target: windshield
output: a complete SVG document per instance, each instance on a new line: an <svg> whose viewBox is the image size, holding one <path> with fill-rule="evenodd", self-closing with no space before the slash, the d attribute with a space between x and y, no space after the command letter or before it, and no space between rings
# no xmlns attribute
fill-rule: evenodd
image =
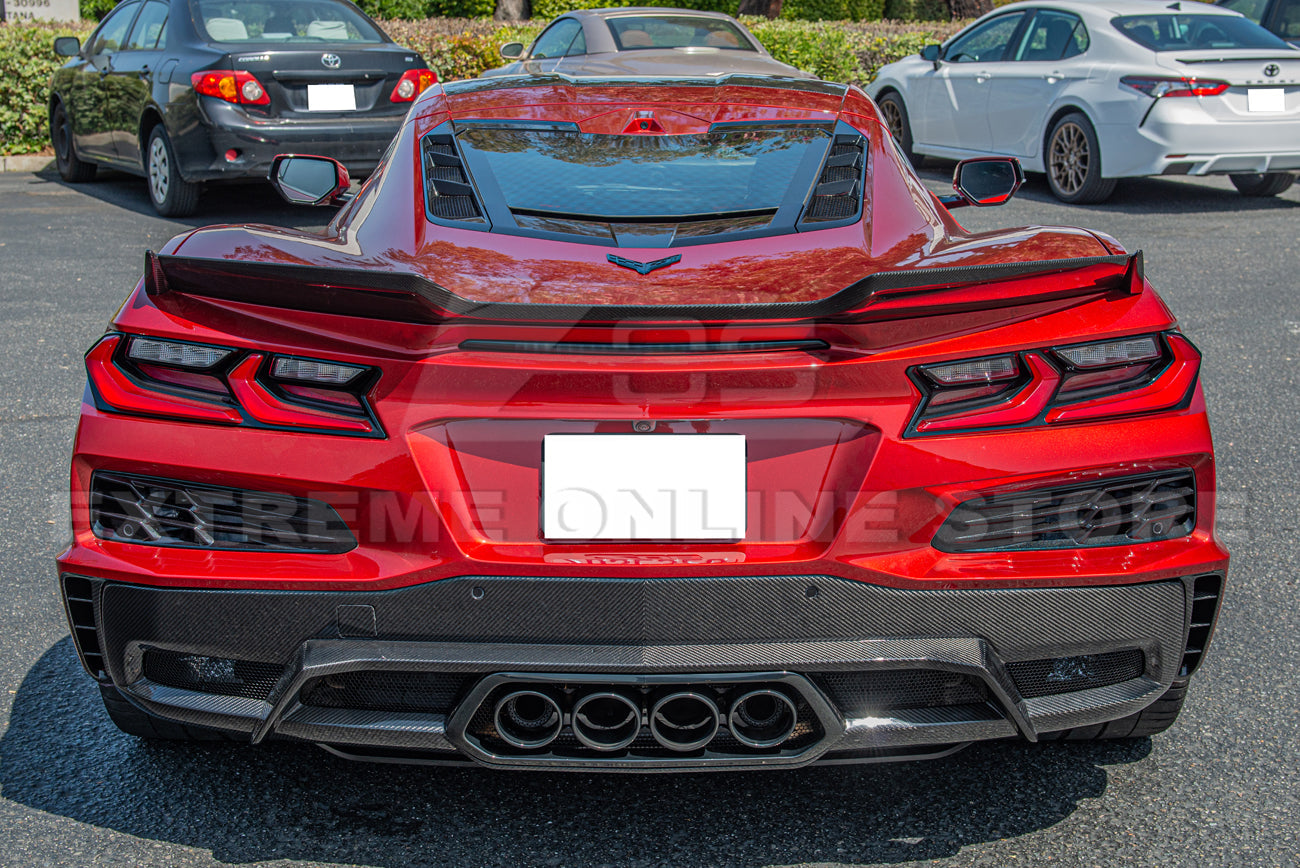
<svg viewBox="0 0 1300 868"><path fill-rule="evenodd" d="M1154 14L1150 15L1116 17L1111 22L1121 33L1141 45L1154 51L1235 49L1292 50L1287 43L1245 18L1223 15Z"/></svg>
<svg viewBox="0 0 1300 868"><path fill-rule="evenodd" d="M754 47L737 26L723 19L688 16L620 16L607 22L619 50L666 49L690 47L710 47L722 49L756 51Z"/></svg>
<svg viewBox="0 0 1300 868"><path fill-rule="evenodd" d="M511 211L604 218L682 218L777 210L809 157L819 166L831 141L829 131L821 128L733 129L690 135L603 135L566 131L471 128L460 131L457 137L471 175L489 174Z"/></svg>
<svg viewBox="0 0 1300 868"><path fill-rule="evenodd" d="M348 4L326 0L273 0L200 0L194 6L200 30L213 42L255 44L383 43L385 38L373 25Z"/></svg>

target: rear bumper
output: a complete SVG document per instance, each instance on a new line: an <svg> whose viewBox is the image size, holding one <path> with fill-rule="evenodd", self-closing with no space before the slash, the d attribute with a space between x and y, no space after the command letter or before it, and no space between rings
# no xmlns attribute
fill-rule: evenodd
<svg viewBox="0 0 1300 868"><path fill-rule="evenodd" d="M80 649L130 699L154 715L260 739L270 736L318 742L348 754L426 761L475 761L485 765L626 771L788 766L828 761L870 761L932 755L971 741L1038 734L1113 720L1139 711L1196 666L1187 652L1193 602L1217 575L1122 586L967 590L901 590L825 576L635 579L456 578L385 592L177 590L65 577L64 588L87 588L92 607L69 606ZM503 750L482 725L497 687L522 682L556 694L562 704L593 689L623 692L646 704L667 688L710 692L721 704L755 681L789 695L807 717L800 738L772 751L720 746L681 755L636 747L614 754L579 749ZM154 662L214 658L219 662L195 664L193 679ZM261 678L231 678L238 671L220 660L260 663ZM1130 668L1106 666L1122 657ZM1203 653L1207 632L1195 638Z"/></svg>
<svg viewBox="0 0 1300 868"><path fill-rule="evenodd" d="M253 117L232 104L204 97L200 109L207 123L198 128L206 133L207 142L193 137L180 152L182 174L191 182L228 178L265 178L274 157L284 153L300 153L331 157L343 163L353 175L367 175L375 169L384 152L404 121L406 115L364 116L305 120L261 119ZM230 160L225 156L232 150L238 153L236 159Z"/></svg>
<svg viewBox="0 0 1300 868"><path fill-rule="evenodd" d="M1300 171L1300 119L1252 120L1231 121L1212 118L1198 105L1172 105L1196 100L1164 100L1157 104L1141 124L1101 124L1098 129L1105 177L1123 177L1168 174L1205 175L1209 174Z"/></svg>

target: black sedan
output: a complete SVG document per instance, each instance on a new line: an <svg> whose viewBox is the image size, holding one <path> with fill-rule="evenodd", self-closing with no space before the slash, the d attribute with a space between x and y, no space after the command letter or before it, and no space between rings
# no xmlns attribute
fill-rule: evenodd
<svg viewBox="0 0 1300 868"><path fill-rule="evenodd" d="M302 152L332 156L361 176L373 170L417 95L437 80L419 55L392 42L371 19L345 0L125 0L106 17L82 47L74 37L55 39L55 51L71 59L53 75L48 108L59 174L71 183L92 179L99 164L147 177L151 201L160 214L180 217L193 212L204 182L266 177L272 159L279 153Z"/></svg>

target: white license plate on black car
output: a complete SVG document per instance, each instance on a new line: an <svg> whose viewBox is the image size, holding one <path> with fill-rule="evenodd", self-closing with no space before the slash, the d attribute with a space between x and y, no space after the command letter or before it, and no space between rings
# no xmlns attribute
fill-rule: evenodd
<svg viewBox="0 0 1300 868"><path fill-rule="evenodd" d="M356 106L354 86L350 84L317 84L307 85L308 111L356 111Z"/></svg>
<svg viewBox="0 0 1300 868"><path fill-rule="evenodd" d="M658 540L743 539L746 525L746 451L744 435L654 435L592 435L558 434L544 436L542 471L542 510L544 538L554 540Z"/></svg>

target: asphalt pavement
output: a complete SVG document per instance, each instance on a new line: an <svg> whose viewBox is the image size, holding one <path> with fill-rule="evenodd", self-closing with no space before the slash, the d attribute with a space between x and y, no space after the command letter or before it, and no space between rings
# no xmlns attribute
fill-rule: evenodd
<svg viewBox="0 0 1300 868"><path fill-rule="evenodd" d="M1243 200L1224 179L1150 179L1123 183L1112 202L1092 207L1061 206L1034 180L1009 206L956 212L972 231L1037 223L1082 225L1112 233L1131 249L1144 248L1148 273L1204 355L1203 377L1219 452L1220 528L1234 555L1226 607L1209 660L1196 677L1182 718L1167 734L1129 743L976 745L948 759L920 763L646 777L543 774L352 764L307 745L202 746L143 743L115 731L75 657L57 595L52 559L65 538L68 461L84 379L81 357L140 275L144 253L190 227L212 222L257 222L320 228L331 212L288 208L266 187L228 189L205 196L198 217L181 222L154 216L141 181L117 175L73 188L51 175L0 173L0 395L0 566L0 866L133 865L595 866L1022 865L1292 866L1300 864L1299 627L1297 615L1297 424L1300 414L1300 188L1271 200ZM949 165L924 172L934 189L945 188Z"/></svg>

